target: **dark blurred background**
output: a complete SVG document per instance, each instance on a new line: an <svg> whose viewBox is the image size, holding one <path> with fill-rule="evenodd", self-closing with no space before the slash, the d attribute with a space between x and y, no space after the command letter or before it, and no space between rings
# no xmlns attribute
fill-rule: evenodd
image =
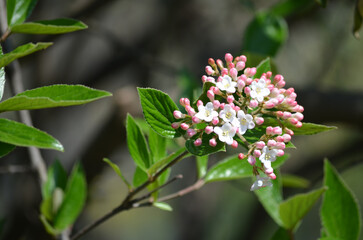
<svg viewBox="0 0 363 240"><path fill-rule="evenodd" d="M132 179L134 166L126 148L124 123L127 111L136 117L142 117L136 87L152 87L167 92L175 101L194 87L201 87L200 78L209 57L223 58L226 51L239 56L243 51L246 28L257 12L269 9L283 1L213 0L186 0L182 1L152 0L60 0L44 1L40 0L29 20L38 20L68 17L81 20L89 26L89 30L58 36L13 35L9 38L13 47L31 41L53 41L55 46L20 60L23 78L26 89L53 84L81 84L112 92L114 96L83 106L32 111L34 125L59 139L65 147L65 153L46 150L41 150L48 165L56 159L60 160L68 170L79 160L83 162L89 185L88 201L75 230L95 220L118 205L126 193L126 189L109 167L102 161L102 157L108 157L119 165L128 179ZM291 157L282 168L282 173L294 174L310 181L309 189L284 188L284 197L320 186L323 175L323 160L326 156L337 168L362 205L363 115L363 42L352 36L354 0L330 0L324 9L312 1L295 0L297 4L306 3L283 16L282 28L288 27L288 35L275 50L273 61L278 72L284 76L288 86L296 89L299 103L305 107L305 121L338 126L337 130L313 136L293 137L297 150L289 150ZM143 239L174 240L197 239L204 240L237 239L269 239L277 227L261 206L253 193L249 192L250 179L210 184L198 191L170 202L174 212L165 212L155 208L144 208L122 213L102 225L83 238L91 240L101 239L114 240L119 239L136 240ZM38 218L40 197L35 173L0 174L0 219L2 227L2 239L48 239ZM167 187L161 194L170 193L189 185L196 179L195 159L189 157L173 168L172 175L182 173L185 178ZM319 204L305 218L297 233L296 240L317 239L320 235ZM30 164L26 149L19 148L5 158L1 159L0 165L19 164ZM227 153L212 155L212 163L225 158ZM12 95L8 82L4 99ZM251 59L258 59L264 56L260 51L259 56L251 54ZM4 117L16 118L16 114L8 114Z"/></svg>

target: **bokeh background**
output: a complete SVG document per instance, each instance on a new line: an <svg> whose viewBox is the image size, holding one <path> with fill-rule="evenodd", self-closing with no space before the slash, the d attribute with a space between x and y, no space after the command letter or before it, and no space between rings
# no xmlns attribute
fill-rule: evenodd
<svg viewBox="0 0 363 240"><path fill-rule="evenodd" d="M89 189L86 207L74 228L77 229L95 220L118 205L127 192L116 174L101 160L106 156L119 165L126 177L132 179L135 167L127 150L124 123L127 112L136 117L143 118L136 87L153 87L168 93L175 101L201 87L200 78L209 57L222 59L227 51L237 56L245 52L255 64L267 54L257 48L268 49L268 41L258 34L252 40L248 27L257 14L275 9L275 13L282 9L281 17L260 23L274 45L270 53L275 67L285 78L287 85L296 88L299 103L305 107L305 121L337 126L337 130L313 136L294 137L293 141L297 149L288 151L292 155L281 170L282 174L293 174L307 179L310 183L307 189L284 188L284 197L321 186L323 174L323 160L326 156L334 164L363 206L362 176L363 170L363 41L355 39L352 33L355 0L330 0L324 9L312 0L281 1L215 0L92 0L60 0L44 1L40 0L29 20L38 20L68 17L81 20L89 26L87 30L59 36L14 35L10 37L11 44L9 48L31 41L53 41L55 45L46 50L20 60L23 79L26 89L53 84L81 84L113 92L113 97L82 106L32 111L34 125L58 138L66 148L64 153L42 150L48 165L58 158L69 171L76 161L82 161L86 172ZM249 191L250 179L218 183L212 183L195 192L170 202L174 212L165 212L155 208L143 208L121 213L84 237L89 240L144 239L171 240L269 239L278 227L264 210L253 193ZM40 196L35 173L0 174L0 212L2 239L48 239L38 218ZM171 193L193 183L196 177L195 159L189 157L173 168L172 175L183 174L184 178L167 187L161 194ZM296 236L297 240L316 239L320 236L319 203L303 220ZM19 148L1 161L0 166L12 164L29 164L27 150ZM227 157L227 152L211 156L211 164ZM4 97L13 96L8 85ZM5 117L18 118L13 113Z"/></svg>

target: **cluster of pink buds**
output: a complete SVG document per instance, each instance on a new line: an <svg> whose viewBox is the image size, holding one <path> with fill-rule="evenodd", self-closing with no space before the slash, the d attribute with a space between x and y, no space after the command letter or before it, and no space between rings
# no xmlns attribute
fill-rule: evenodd
<svg viewBox="0 0 363 240"><path fill-rule="evenodd" d="M284 155L284 150L294 132L283 124L287 122L301 128L304 108L296 102L296 94L293 88L284 89L285 83L283 75L275 75L273 79L270 71L262 74L259 78L254 78L257 68L245 68L247 59L245 55L234 57L228 52L225 56L225 63L219 59L215 60L211 58L208 61L209 65L205 69L207 75L202 76L203 84L210 82L210 88L206 94L209 102L197 101L196 107L192 107L189 99L185 98L180 99L180 104L186 109L186 115L179 111L174 111L174 116L178 121L173 123L171 127L186 130L186 137L195 139L194 145L199 146L203 144L202 139L203 134L212 134L208 144L214 148L220 141L236 149L241 142L248 147L248 152L239 154L239 159L246 159L253 167L253 172L258 180L252 185L251 190L271 185L270 179L276 179L271 163L278 157ZM266 127L266 131L257 142L248 142L243 135L248 131L253 131L257 124ZM278 120L278 126L266 126L264 117L272 117ZM205 127L201 129L196 126L201 123L205 123ZM261 177L259 173L263 173L266 177Z"/></svg>

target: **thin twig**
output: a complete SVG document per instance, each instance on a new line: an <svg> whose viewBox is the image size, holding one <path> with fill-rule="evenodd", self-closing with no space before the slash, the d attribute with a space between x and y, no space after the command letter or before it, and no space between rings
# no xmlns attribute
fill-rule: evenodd
<svg viewBox="0 0 363 240"><path fill-rule="evenodd" d="M166 201L179 197L183 196L189 193L197 190L201 188L205 183L204 179L200 179L192 185L184 189L177 192L163 197L157 200L161 202Z"/></svg>

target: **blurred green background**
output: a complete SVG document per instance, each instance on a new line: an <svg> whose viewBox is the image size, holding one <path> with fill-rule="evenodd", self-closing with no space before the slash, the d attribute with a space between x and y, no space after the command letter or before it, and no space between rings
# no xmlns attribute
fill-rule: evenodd
<svg viewBox="0 0 363 240"><path fill-rule="evenodd" d="M234 55L246 54L254 65L268 55L273 56L274 69L284 76L288 86L296 89L298 102L305 107L305 121L338 126L337 130L313 136L294 137L293 142L298 149L289 151L291 157L281 169L283 174L293 174L311 181L308 189L284 188L285 198L321 185L323 174L323 160L326 156L337 168L363 206L362 177L363 161L363 42L352 35L355 0L329 0L325 9L312 0L269 1L227 0L186 0L182 1L164 0L60 0L44 1L40 0L30 20L50 19L61 17L78 18L90 26L88 30L60 36L38 36L12 35L10 48L29 41L54 41L54 47L20 60L24 82L27 89L56 83L82 84L112 92L114 97L80 107L76 107L31 111L35 126L47 131L61 141L66 149L64 153L42 150L48 165L58 158L69 170L77 159L83 162L89 184L89 196L84 212L74 228L77 229L95 220L118 205L126 194L126 190L115 173L102 161L103 157L108 157L119 165L127 178L132 179L135 167L126 148L124 123L127 111L136 117L143 117L136 87L153 87L166 92L176 101L182 96L192 96L194 90L201 87L201 78L209 57L224 59L224 53L230 52ZM251 183L249 179L219 183L212 183L195 192L170 202L174 212L165 212L155 208L142 208L122 213L102 225L83 238L91 240L101 239L114 240L119 239L136 240L143 239L172 240L269 239L278 227L261 207L256 197L249 189ZM48 239L38 218L40 197L35 174L0 174L0 217L2 224L2 239ZM195 159L189 158L179 163L172 171L171 176L181 173L185 177L162 190L162 195L176 191L193 183L196 177ZM305 218L296 235L297 240L316 239L320 236L319 203ZM25 149L19 149L1 161L0 166L29 163ZM211 164L227 157L227 152L211 156ZM4 98L13 95L7 86Z"/></svg>

